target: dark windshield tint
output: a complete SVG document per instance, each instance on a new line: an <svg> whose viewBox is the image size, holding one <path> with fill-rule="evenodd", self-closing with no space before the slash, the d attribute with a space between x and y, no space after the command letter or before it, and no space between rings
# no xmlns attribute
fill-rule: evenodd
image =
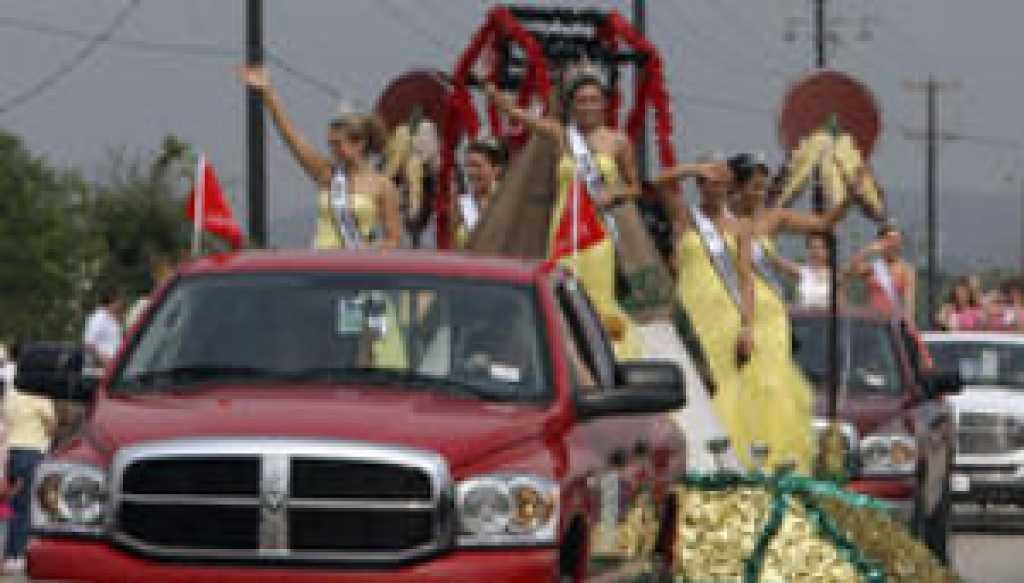
<svg viewBox="0 0 1024 583"><path fill-rule="evenodd" d="M872 321L843 319L840 323L840 358L843 382L851 391L878 393L895 393L902 390L897 357L888 326L884 323ZM828 319L824 317L797 317L793 319L794 357L810 379L820 382L827 379L829 354Z"/></svg>
<svg viewBox="0 0 1024 583"><path fill-rule="evenodd" d="M116 391L151 390L166 386L192 385L209 380L403 384L429 390L463 390L478 397L511 400L536 400L547 396L546 361L542 360L533 288L445 278L264 273L203 276L182 279L169 293L142 330L112 385Z"/></svg>
<svg viewBox="0 0 1024 583"><path fill-rule="evenodd" d="M1002 343L993 341L975 342L931 341L928 346L937 368L944 371L959 371L964 382L970 384L982 384L1024 387L1024 344Z"/></svg>

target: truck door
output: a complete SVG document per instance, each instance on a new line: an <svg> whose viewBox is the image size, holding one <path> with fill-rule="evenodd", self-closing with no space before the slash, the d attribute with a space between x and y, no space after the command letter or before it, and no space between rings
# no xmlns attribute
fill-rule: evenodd
<svg viewBox="0 0 1024 583"><path fill-rule="evenodd" d="M601 580L627 581L648 575L654 567L654 551L657 537L659 512L655 503L654 432L655 425L649 416L599 418L578 423L570 438L575 451L589 450L593 456L585 477L589 511L587 546L589 550L586 573ZM594 391L611 390L616 383L615 362L612 348L589 301L574 280L566 279L556 289L570 369L580 369L572 373L576 391Z"/></svg>

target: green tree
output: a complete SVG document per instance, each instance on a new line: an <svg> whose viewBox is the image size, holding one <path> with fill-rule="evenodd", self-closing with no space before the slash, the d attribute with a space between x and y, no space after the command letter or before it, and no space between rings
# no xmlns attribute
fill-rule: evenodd
<svg viewBox="0 0 1024 583"><path fill-rule="evenodd" d="M175 136L166 136L157 154L151 158L130 157L122 153L113 155L106 180L97 185L90 201L90 227L104 247L97 274L116 283L130 295L140 294L151 288L150 266L153 258L160 256L180 255L186 246L189 227L184 215L184 193L192 178L193 158L189 147Z"/></svg>
<svg viewBox="0 0 1024 583"><path fill-rule="evenodd" d="M0 339L67 338L75 333L81 314L81 305L76 301L82 276L89 270L90 254L97 247L80 219L89 186L75 174L55 169L42 158L33 156L16 136L0 131Z"/></svg>

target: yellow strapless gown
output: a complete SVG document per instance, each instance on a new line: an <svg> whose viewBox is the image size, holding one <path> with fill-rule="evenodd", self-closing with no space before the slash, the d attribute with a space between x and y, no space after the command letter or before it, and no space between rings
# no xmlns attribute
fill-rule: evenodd
<svg viewBox="0 0 1024 583"><path fill-rule="evenodd" d="M374 341L372 349L374 366L382 368L404 369L409 366L395 308L394 302L388 300L386 309L387 329L382 339ZM318 206L315 235L313 245L314 249L328 250L344 248L344 242L335 227L335 221L330 203L330 192L323 188L318 195ZM368 194L354 193L350 195L353 215L358 229L364 240L369 240L374 230L380 223L380 214L376 198Z"/></svg>
<svg viewBox="0 0 1024 583"><path fill-rule="evenodd" d="M698 233L692 229L682 236L677 244L678 279L677 294L690 319L706 357L716 388L713 405L730 439L739 461L749 469L752 465L749 453L751 443L763 441L772 449L766 465L770 468L783 460L794 459L801 473L809 473L811 456L809 390L787 354L781 354L782 347L790 345L786 311L766 283L757 278L755 285L756 314L753 329L755 349L750 361L741 368L736 361L736 342L741 325L739 311L714 268ZM735 244L730 236L725 237L735 260Z"/></svg>
<svg viewBox="0 0 1024 583"><path fill-rule="evenodd" d="M755 308L753 327L755 349L748 365L740 370L740 383L747 393L748 408L751 413L749 422L756 425L752 431L756 439L768 443L772 449L769 465L791 459L797 463L799 472L811 474L815 447L812 429L813 393L811 386L793 359L790 319L784 302L770 284L758 275L754 280Z"/></svg>
<svg viewBox="0 0 1024 583"><path fill-rule="evenodd" d="M611 338L616 356L620 360L637 359L641 357L641 339L636 324L620 306L616 297L616 259L614 243L610 235L602 241L573 255L564 256L559 263L573 271L586 291ZM570 156L563 156L558 165L558 192L549 234L549 249L553 247L554 238L559 219L568 202L569 190L575 174L575 163ZM612 185L620 182L617 165L611 156L600 154L593 156L606 184Z"/></svg>
<svg viewBox="0 0 1024 583"><path fill-rule="evenodd" d="M333 211L330 204L330 194L328 189L321 189L318 195L318 207L315 234L313 245L313 249L340 249L344 247L344 242L335 229ZM376 199L373 195L361 193L352 193L350 197L352 205L352 211L358 229L364 240L369 240L375 228L382 223Z"/></svg>

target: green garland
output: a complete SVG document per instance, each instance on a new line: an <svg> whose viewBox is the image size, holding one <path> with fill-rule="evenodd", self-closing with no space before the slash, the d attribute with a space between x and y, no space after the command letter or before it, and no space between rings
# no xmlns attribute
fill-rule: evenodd
<svg viewBox="0 0 1024 583"><path fill-rule="evenodd" d="M689 474L683 479L684 486L705 491L720 491L743 487L763 487L773 495L769 518L759 534L753 552L744 561L744 583L757 583L762 571L766 552L772 540L778 533L791 503L796 499L802 504L821 535L835 546L842 556L858 571L864 583L886 583L887 577L878 564L866 557L861 550L844 536L836 525L812 499L816 497L836 499L850 506L890 511L891 505L862 494L850 492L832 482L820 481L786 472L769 475L760 473L744 474L722 472L713 474Z"/></svg>

